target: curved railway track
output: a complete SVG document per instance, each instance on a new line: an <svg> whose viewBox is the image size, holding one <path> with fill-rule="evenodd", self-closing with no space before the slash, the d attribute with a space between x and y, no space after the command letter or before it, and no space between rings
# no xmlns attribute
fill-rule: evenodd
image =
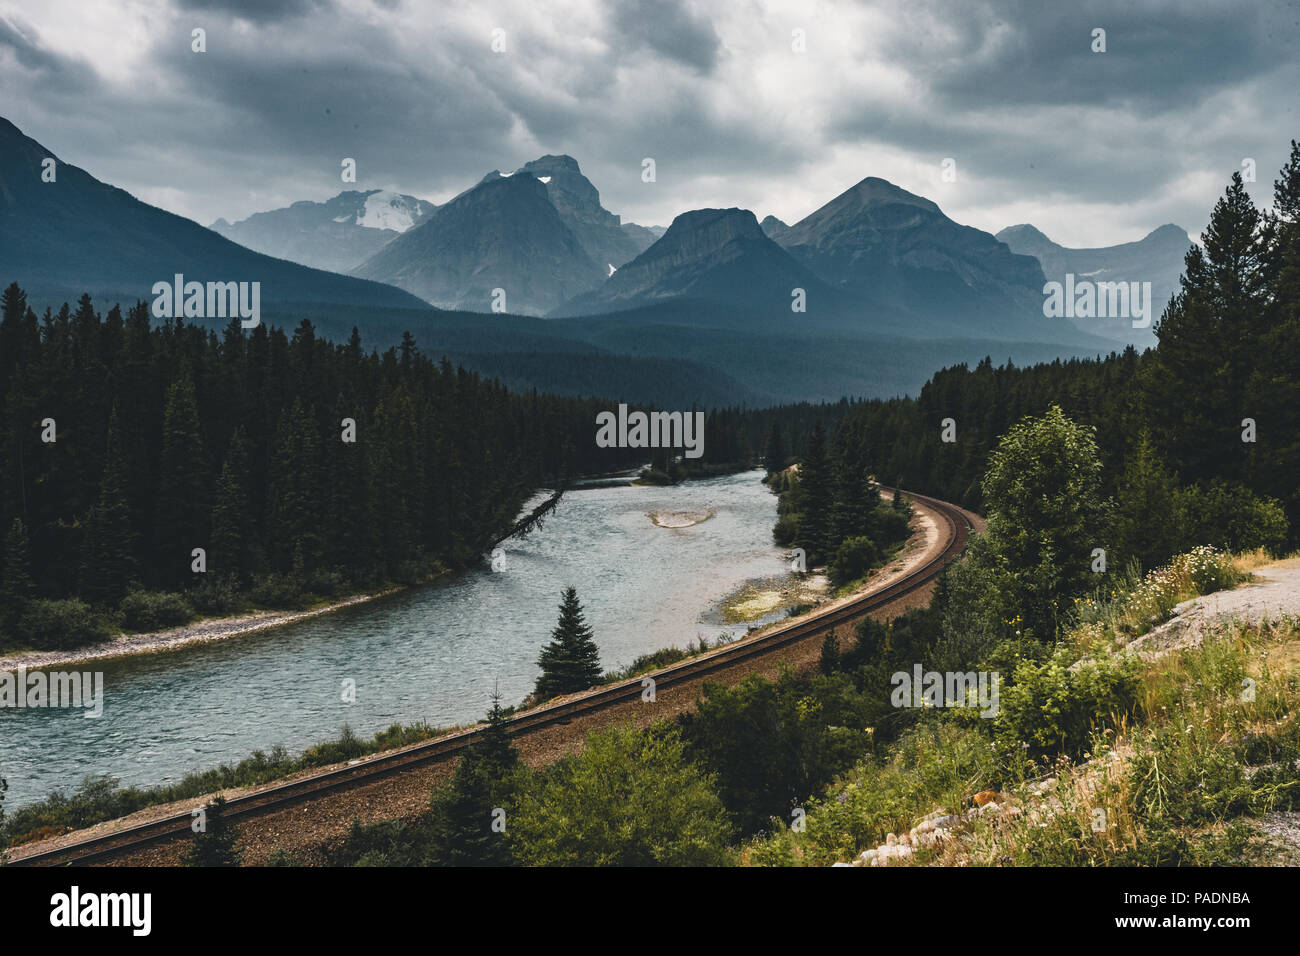
<svg viewBox="0 0 1300 956"><path fill-rule="evenodd" d="M718 671L745 660L766 655L858 619L924 587L964 551L972 524L965 513L948 503L922 495L910 495L938 514L948 526L948 543L935 558L872 594L799 620L791 625L652 672L657 690ZM481 728L472 728L396 751L359 760L354 764L227 800L224 817L229 820L249 818L401 773L414 767L440 762L454 757L481 734ZM95 864L191 833L191 814L185 812L8 861L8 867ZM555 704L532 709L510 719L511 734L517 738L544 727L568 723L578 716L641 698L644 675Z"/></svg>

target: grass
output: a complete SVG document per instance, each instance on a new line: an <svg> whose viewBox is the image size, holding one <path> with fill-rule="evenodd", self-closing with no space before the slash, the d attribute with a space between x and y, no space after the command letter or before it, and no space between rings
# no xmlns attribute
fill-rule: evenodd
<svg viewBox="0 0 1300 956"><path fill-rule="evenodd" d="M1100 644L1128 643L1169 619L1179 603L1197 596L1234 587L1250 578L1249 567L1259 567L1263 563L1262 552L1236 557L1204 546L1176 557L1166 566L1141 575L1136 565L1130 565L1116 575L1106 590L1099 589L1091 598L1077 600L1073 610L1077 624L1069 638L1070 645L1082 655Z"/></svg>
<svg viewBox="0 0 1300 956"><path fill-rule="evenodd" d="M962 820L952 831L954 838L916 852L913 863L948 865L1239 865L1278 857L1253 822L1269 812L1300 807L1300 618L1249 625L1228 622L1205 636L1202 645L1173 653L1143 667L1137 705L1113 727L1097 727L1091 745L1078 762L1063 757L1037 764L1006 755L980 729L936 714L908 733L882 761L863 760L823 797L809 803L805 833L794 833L781 827L746 846L742 858L751 865L828 865L885 842L888 833L903 833L933 809L962 815L976 791L998 789L1006 811Z"/></svg>
<svg viewBox="0 0 1300 956"><path fill-rule="evenodd" d="M649 673L678 662L732 643L739 638L729 634L722 634L712 645L703 635L694 643L688 643L685 649L671 646L639 656L626 666L606 673L602 679L602 685L616 683Z"/></svg>
<svg viewBox="0 0 1300 956"><path fill-rule="evenodd" d="M1099 595L1079 610L1077 627L1057 651L1065 661L1092 655L1135 673L1123 705L1106 717L1098 709L1082 748L1033 758L1039 750L1006 738L1008 694L1004 685L1002 716L978 722L959 711L929 712L881 755L867 755L822 795L806 802L805 830L793 833L780 820L741 849L741 861L749 865L821 865L850 860L895 834L904 834L927 814L938 810L958 817L946 840L915 849L909 863L920 865L1235 865L1296 860L1298 848L1269 841L1257 823L1264 814L1300 808L1300 617L1254 623L1228 622L1203 635L1202 642L1148 661L1117 656L1116 648L1156 625L1182 600L1239 583L1267 562L1262 554L1226 555L1200 547L1150 575L1129 574L1110 594ZM992 814L971 811L973 795L983 790L998 791L1001 810ZM1105 694L1086 677L1060 691L1068 708L1070 695Z"/></svg>

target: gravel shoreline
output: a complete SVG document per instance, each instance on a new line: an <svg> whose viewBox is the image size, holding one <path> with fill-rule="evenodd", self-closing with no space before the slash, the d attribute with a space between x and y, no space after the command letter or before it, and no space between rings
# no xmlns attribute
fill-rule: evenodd
<svg viewBox="0 0 1300 956"><path fill-rule="evenodd" d="M319 616L395 593L402 588L390 588L372 593L354 595L321 607L300 611L259 611L227 617L208 618L178 627L150 633L124 633L111 640L70 650L52 651L33 651L0 657L0 670L11 670L21 667L40 669L77 665L140 654L164 652L198 644L208 643L279 627L298 621Z"/></svg>

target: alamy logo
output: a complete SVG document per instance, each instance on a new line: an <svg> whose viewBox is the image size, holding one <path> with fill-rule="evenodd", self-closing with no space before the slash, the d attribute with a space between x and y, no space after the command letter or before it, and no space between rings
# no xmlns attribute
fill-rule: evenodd
<svg viewBox="0 0 1300 956"><path fill-rule="evenodd" d="M0 709L72 708L77 706L86 710L84 717L94 719L103 715L103 688L104 676L102 672L54 672L36 671L29 673L26 667L20 667L15 671L0 670Z"/></svg>
<svg viewBox="0 0 1300 956"><path fill-rule="evenodd" d="M895 672L890 679L894 687L890 702L895 708L908 707L978 707L982 717L995 717L999 711L1000 674L993 672L923 672L922 664L915 664L912 672Z"/></svg>
<svg viewBox="0 0 1300 956"><path fill-rule="evenodd" d="M627 404L619 404L617 413L606 410L598 413L596 417L597 432L596 443L599 448L682 448L686 458L700 458L703 452L705 414L701 411L690 413L629 411Z"/></svg>
<svg viewBox="0 0 1300 956"><path fill-rule="evenodd" d="M77 885L73 885L68 893L56 893L51 898L50 926L58 928L97 927L129 927L135 937L150 936L152 900L151 893L82 893Z"/></svg>
<svg viewBox="0 0 1300 956"><path fill-rule="evenodd" d="M171 318L181 316L188 318L241 318L241 328L249 329L260 325L260 282L210 282L185 281L183 274L175 274L172 283L161 281L154 284L151 291L154 296L152 314L157 318Z"/></svg>
<svg viewBox="0 0 1300 956"><path fill-rule="evenodd" d="M1097 282L1087 279L1077 280L1073 273L1067 273L1064 282L1049 281L1042 287L1045 297L1043 315L1050 318L1131 318L1133 329L1150 327L1152 315L1151 282Z"/></svg>

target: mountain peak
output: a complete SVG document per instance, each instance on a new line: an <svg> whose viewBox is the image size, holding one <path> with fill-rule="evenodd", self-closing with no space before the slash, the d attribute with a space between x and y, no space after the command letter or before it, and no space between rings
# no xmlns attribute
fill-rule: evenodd
<svg viewBox="0 0 1300 956"><path fill-rule="evenodd" d="M572 157L565 154L548 154L523 165L519 171L531 172L535 175L552 175L557 172L563 172L581 174L578 162Z"/></svg>
<svg viewBox="0 0 1300 956"><path fill-rule="evenodd" d="M697 299L748 309L768 316L788 312L792 288L803 288L817 295L827 294L819 305L829 309L831 293L762 231L752 211L733 207L696 209L678 215L664 234L650 247L612 275L600 288L575 299L553 314L576 315L633 308L673 299Z"/></svg>
<svg viewBox="0 0 1300 956"><path fill-rule="evenodd" d="M1188 233L1183 227L1171 223L1167 223L1150 232L1144 239L1149 240L1153 239L1166 240L1176 240L1185 244L1190 244L1191 240Z"/></svg>
<svg viewBox="0 0 1300 956"><path fill-rule="evenodd" d="M548 197L564 221L574 232L590 257L603 267L620 267L635 257L644 246L624 230L619 216L606 210L601 204L598 190L582 173L576 160L568 155L547 154L527 163L515 172L539 179L544 184Z"/></svg>
<svg viewBox="0 0 1300 956"><path fill-rule="evenodd" d="M1048 242L1052 241L1040 230L1031 224L1023 223L1006 227L997 233L996 237L1004 241L1004 237L1013 236L1025 239L1033 239Z"/></svg>
<svg viewBox="0 0 1300 956"><path fill-rule="evenodd" d="M549 187L530 173L503 176L496 172L439 208L421 223L398 236L355 270L354 274L388 281L444 308L489 311L497 288L507 290L509 312L520 314L541 314L573 296L599 285L605 275L603 265L590 257L553 202Z"/></svg>
<svg viewBox="0 0 1300 956"><path fill-rule="evenodd" d="M904 203L939 212L939 207L932 201L907 191L887 180L869 175L843 193L842 197L851 196L862 205L881 203Z"/></svg>
<svg viewBox="0 0 1300 956"><path fill-rule="evenodd" d="M673 220L661 241L667 240L676 234L705 230L727 234L727 238L748 238L752 239L767 238L752 211L735 207L725 209L717 208L706 208L693 210L680 214Z"/></svg>

